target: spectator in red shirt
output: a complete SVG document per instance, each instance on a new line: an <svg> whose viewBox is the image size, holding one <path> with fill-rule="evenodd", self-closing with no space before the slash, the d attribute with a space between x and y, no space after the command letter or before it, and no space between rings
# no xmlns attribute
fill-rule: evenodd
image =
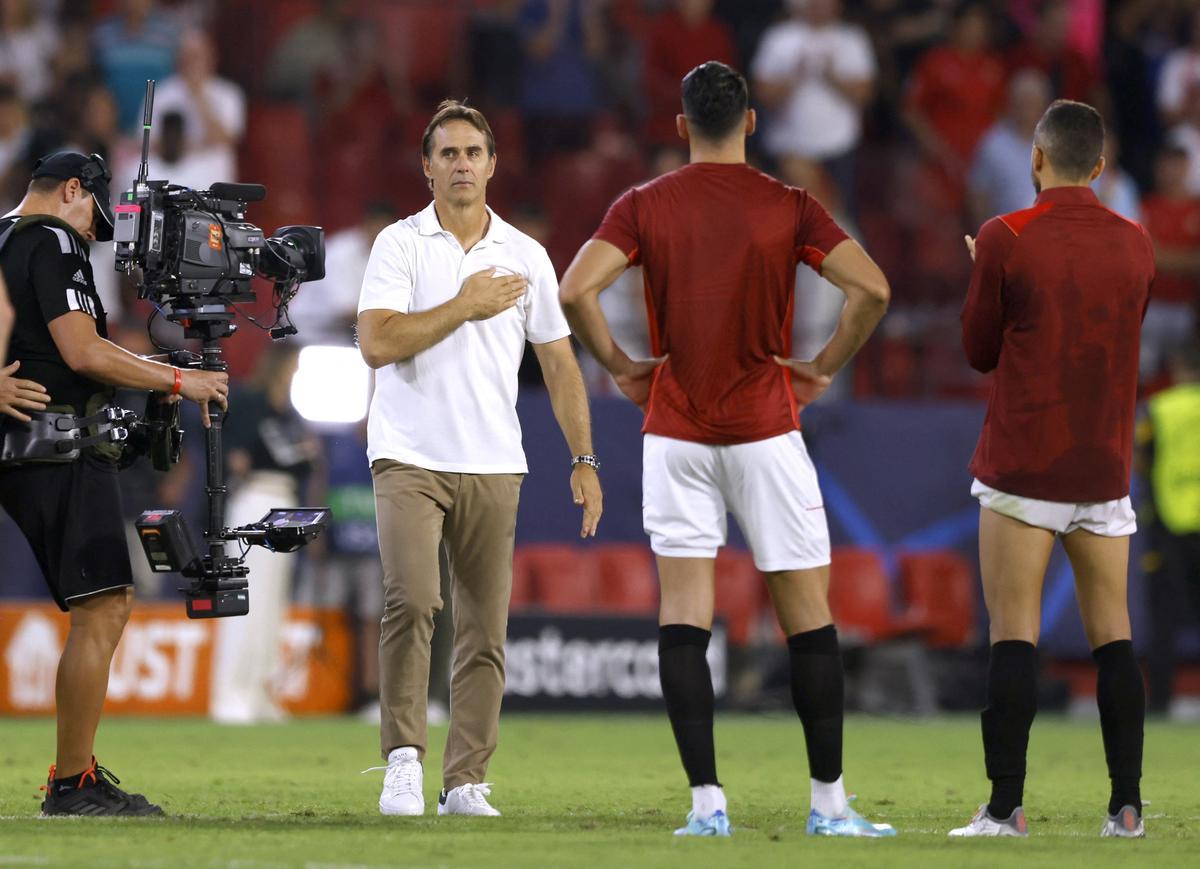
<svg viewBox="0 0 1200 869"><path fill-rule="evenodd" d="M1142 207L1145 226L1154 244L1158 274L1142 330L1141 375L1144 381L1158 376L1166 359L1172 351L1194 340L1196 328L1196 307L1200 300L1200 198L1190 193L1187 186L1190 154L1181 146L1168 146L1161 151L1155 163L1155 191L1143 200Z"/></svg>
<svg viewBox="0 0 1200 869"><path fill-rule="evenodd" d="M987 8L978 2L959 8L949 42L928 51L914 70L905 101L904 119L925 153L954 182L961 200L964 174L979 141L998 116L1004 105L1006 73L1003 63L991 46L991 20Z"/></svg>
<svg viewBox="0 0 1200 869"><path fill-rule="evenodd" d="M810 834L889 836L849 809L842 780L843 684L837 633L828 608L829 542L821 493L799 429L798 409L818 397L871 333L886 309L890 289L881 271L807 192L778 182L745 164L745 137L756 128L744 78L725 64L707 61L682 80L683 112L676 118L677 132L690 144L690 164L622 194L565 274L559 291L573 332L610 373L626 396L645 408L643 517L657 560L661 589L659 666L668 713L693 794L693 809L679 835L729 835L725 797L717 779L713 738L713 688L705 654L712 631L715 554L726 541L726 510L733 512L766 579L789 646L793 698L804 728L811 778ZM848 296L833 336L812 361L789 360L797 263L816 269ZM654 360L633 363L613 339L597 297L632 264L643 267Z"/></svg>
<svg viewBox="0 0 1200 869"><path fill-rule="evenodd" d="M1040 12L1037 25L1031 37L1017 46L1009 55L1009 66L1011 73L1030 67L1042 72L1049 78L1054 96L1068 99L1099 101L1102 97L1100 80L1088 59L1069 42L1070 8L1066 0L1049 0Z"/></svg>
<svg viewBox="0 0 1200 869"><path fill-rule="evenodd" d="M1028 835L1022 803L1028 739L1037 704L1037 653L1042 583L1056 537L1060 536L1073 569L1083 625L1098 668L1097 699L1112 790L1102 836L1142 837L1140 787L1146 694L1133 650L1127 600L1129 538L1137 528L1129 497L1140 325L1155 272L1152 246L1143 228L1104 208L1088 185L1103 172L1104 124L1094 107L1061 99L1050 106L1035 129L1032 154L1035 206L987 221L976 241L966 238L976 263L962 316L963 343L971 365L982 372L994 371L987 413L970 470L976 478L971 493L980 499L980 562L992 647L982 731L991 796L967 826L951 831L952 836Z"/></svg>
<svg viewBox="0 0 1200 869"><path fill-rule="evenodd" d="M712 15L713 0L674 0L672 6L655 17L649 32L644 53L643 72L647 114L644 131L648 145L673 145L678 143L674 122L674 116L679 97L679 82L688 71L707 60L717 60L731 65L736 62L733 39L727 25Z"/></svg>

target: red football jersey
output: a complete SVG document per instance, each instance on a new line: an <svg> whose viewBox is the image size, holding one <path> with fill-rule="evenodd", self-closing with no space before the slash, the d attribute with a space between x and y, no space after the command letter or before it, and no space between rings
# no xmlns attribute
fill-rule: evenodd
<svg viewBox="0 0 1200 869"><path fill-rule="evenodd" d="M772 356L790 357L797 263L819 269L824 257L847 237L821 204L803 190L791 187L744 164L693 163L625 193L612 206L594 237L615 245L643 270L653 354L669 354L653 379L643 432L719 446L774 437L799 427L797 403L788 371L774 362Z"/></svg>
<svg viewBox="0 0 1200 869"><path fill-rule="evenodd" d="M979 231L973 275L962 315L963 344L969 361L978 371L994 371L985 420L970 470L982 483L1009 494L1056 502L1098 502L1119 499L1129 494L1140 331L1155 272L1153 246L1142 227L1104 208L1089 187L1062 187L1042 191L1034 207L990 220Z"/></svg>

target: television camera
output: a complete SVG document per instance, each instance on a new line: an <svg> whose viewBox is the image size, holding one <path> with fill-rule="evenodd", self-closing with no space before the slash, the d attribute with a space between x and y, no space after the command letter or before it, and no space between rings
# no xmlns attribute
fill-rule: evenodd
<svg viewBox="0 0 1200 869"><path fill-rule="evenodd" d="M257 276L273 281L272 299L276 317L269 329L273 340L295 334L286 309L301 283L324 277L324 232L319 226L287 225L269 237L244 217L248 204L265 199L266 187L256 184L214 183L209 190L195 190L161 180L147 180L154 82L147 81L142 152L138 177L116 206L114 235L116 267L136 280L139 298L149 299L160 316L181 326L185 338L200 340L200 354L177 350L169 353L173 366L225 371L220 342L236 332L237 305L256 301L252 281ZM206 490L208 506L204 548L198 550L179 510L144 511L135 525L152 571L179 572L192 582L184 590L188 616L198 618L245 615L249 607L246 550L254 544L279 552L291 552L316 538L330 517L328 508L274 509L255 524L224 528L226 488L222 447L222 410L210 403L206 443ZM156 426L150 429L150 452L158 468L179 458L178 404L162 405L147 416L156 417ZM238 555L226 554L226 543L238 542L245 547Z"/></svg>

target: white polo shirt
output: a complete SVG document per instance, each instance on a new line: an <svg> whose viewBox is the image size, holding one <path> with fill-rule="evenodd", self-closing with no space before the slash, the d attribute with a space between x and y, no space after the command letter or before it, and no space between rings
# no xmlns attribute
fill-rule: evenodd
<svg viewBox="0 0 1200 869"><path fill-rule="evenodd" d="M375 239L363 281L358 310L384 309L409 314L433 309L455 297L469 276L489 268L526 277L530 286L519 304L490 319L466 322L444 339L410 359L378 368L368 421L368 460L391 459L436 471L463 473L525 473L527 468L515 406L518 388L517 374L526 342L549 343L571 334L559 304L557 278L545 248L488 210L491 220L487 234L467 253L451 233L441 227L432 203L421 212L385 228Z"/></svg>

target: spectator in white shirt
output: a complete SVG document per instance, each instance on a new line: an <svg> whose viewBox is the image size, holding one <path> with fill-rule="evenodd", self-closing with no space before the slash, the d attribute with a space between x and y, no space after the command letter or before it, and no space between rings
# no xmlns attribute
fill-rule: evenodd
<svg viewBox="0 0 1200 869"><path fill-rule="evenodd" d="M378 201L367 204L360 224L327 236L325 247L325 277L321 280L303 284L296 298L289 304L290 319L298 331L297 339L305 344L327 344L351 346L361 287L374 241L382 230L400 218L396 209L390 202Z"/></svg>
<svg viewBox="0 0 1200 869"><path fill-rule="evenodd" d="M1200 89L1200 9L1192 14L1189 43L1169 52L1162 67L1157 90L1157 102L1164 126L1170 126L1185 120L1188 113L1190 92Z"/></svg>
<svg viewBox="0 0 1200 869"><path fill-rule="evenodd" d="M6 79L15 87L24 101L32 104L47 95L53 82L52 61L60 42L59 32L48 14L39 15L34 0L0 0L0 79Z"/></svg>
<svg viewBox="0 0 1200 869"><path fill-rule="evenodd" d="M854 187L853 157L861 137L862 115L873 94L877 68L873 49L864 30L841 21L841 0L788 0L791 17L767 30L752 64L755 94L770 110L765 137L765 149L777 160L783 180L794 184L813 175L813 164L822 164L833 180L848 210L852 210ZM836 209L839 203L825 203Z"/></svg>
<svg viewBox="0 0 1200 869"><path fill-rule="evenodd" d="M176 63L178 72L156 87L154 102L155 117L160 118L169 113L177 113L183 116L186 135L186 150L189 156L203 159L213 176L209 181L237 181L236 148L245 131L245 97L239 85L216 75L216 49L207 34L200 30L190 30L181 37ZM152 133L156 141L161 133L155 128Z"/></svg>

